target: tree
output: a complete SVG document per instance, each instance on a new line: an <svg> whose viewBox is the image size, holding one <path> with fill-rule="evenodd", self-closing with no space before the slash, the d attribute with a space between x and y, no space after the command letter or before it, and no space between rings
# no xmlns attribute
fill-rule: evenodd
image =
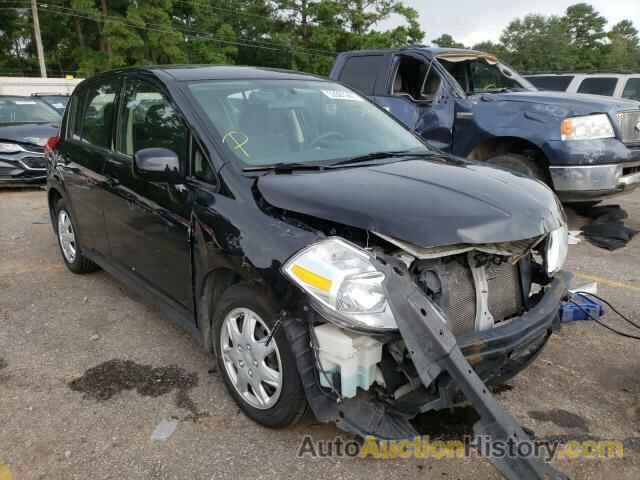
<svg viewBox="0 0 640 480"><path fill-rule="evenodd" d="M637 71L640 67L640 43L637 31L630 20L624 20L613 26L607 35L609 43L606 47L606 53L601 63L601 68L611 71Z"/></svg>
<svg viewBox="0 0 640 480"><path fill-rule="evenodd" d="M507 54L508 60L515 69L525 72L566 70L572 68L574 61L570 39L570 35L565 28L565 24L563 19L555 16L547 17L540 15L527 15L522 19L518 19L511 22L502 34L501 41Z"/></svg>
<svg viewBox="0 0 640 480"><path fill-rule="evenodd" d="M432 43L440 47L445 48L465 48L465 46L461 43L456 42L450 34L445 33L440 36L432 41Z"/></svg>
<svg viewBox="0 0 640 480"><path fill-rule="evenodd" d="M509 54L505 48L501 43L496 43L489 41L485 41L474 45L471 49L492 54L504 61L509 61Z"/></svg>
<svg viewBox="0 0 640 480"><path fill-rule="evenodd" d="M588 70L597 69L604 51L606 34L604 28L607 22L593 7L585 3L579 3L568 8L564 17L562 17L561 22L564 29L568 34L572 50L572 56L575 63L574 68L578 70Z"/></svg>

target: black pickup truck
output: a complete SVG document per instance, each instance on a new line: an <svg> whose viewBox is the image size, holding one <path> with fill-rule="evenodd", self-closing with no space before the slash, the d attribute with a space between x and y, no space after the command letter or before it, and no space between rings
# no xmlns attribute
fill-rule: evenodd
<svg viewBox="0 0 640 480"><path fill-rule="evenodd" d="M591 95L536 91L534 86L491 54L470 50L421 47L345 52L338 56L329 77L347 85L368 97L438 148L458 156L487 162L533 176L551 185L563 201L593 204L607 197L632 190L640 184L640 102Z"/></svg>

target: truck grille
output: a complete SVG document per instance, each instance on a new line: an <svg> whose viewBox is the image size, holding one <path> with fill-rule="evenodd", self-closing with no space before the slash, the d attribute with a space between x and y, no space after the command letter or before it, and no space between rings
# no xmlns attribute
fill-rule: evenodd
<svg viewBox="0 0 640 480"><path fill-rule="evenodd" d="M419 261L417 283L430 297L437 302L447 316L449 328L455 336L471 333L475 331L476 307L476 288L471 270L465 255L460 255L435 261L431 260ZM522 292L518 266L507 261L499 264L489 263L485 268L488 286L488 308L494 318L494 324L498 324L521 313L523 309Z"/></svg>
<svg viewBox="0 0 640 480"><path fill-rule="evenodd" d="M617 115L622 138L622 142L632 144L640 143L640 111L630 111L628 112L621 112Z"/></svg>

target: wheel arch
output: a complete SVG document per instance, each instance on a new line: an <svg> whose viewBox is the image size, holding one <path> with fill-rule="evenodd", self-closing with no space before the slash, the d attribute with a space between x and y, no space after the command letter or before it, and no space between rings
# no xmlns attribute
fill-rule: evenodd
<svg viewBox="0 0 640 480"><path fill-rule="evenodd" d="M242 278L229 268L218 268L207 273L202 280L200 291L197 292L198 304L198 324L200 328L204 347L207 352L214 352L214 345L211 339L212 320L216 305L224 293L228 288L241 282Z"/></svg>
<svg viewBox="0 0 640 480"><path fill-rule="evenodd" d="M549 160L542 148L531 141L520 137L512 136L503 136L499 137L493 137L486 139L474 147L467 156L470 160L485 161L491 158L499 155L512 154L522 155L543 163L544 168L548 170L549 164Z"/></svg>
<svg viewBox="0 0 640 480"><path fill-rule="evenodd" d="M56 229L55 218L55 206L58 201L64 197L61 191L57 187L52 187L47 191L48 207L50 216L54 230Z"/></svg>

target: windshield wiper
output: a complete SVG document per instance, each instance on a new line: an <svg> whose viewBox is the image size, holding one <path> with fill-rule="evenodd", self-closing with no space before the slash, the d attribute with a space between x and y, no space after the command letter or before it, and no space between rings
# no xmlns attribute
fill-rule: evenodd
<svg viewBox="0 0 640 480"><path fill-rule="evenodd" d="M329 164L329 168L338 166L342 166L351 164L390 158L422 157L430 157L436 154L435 153L427 150L418 152L411 150L402 150L398 151L385 151L373 152L368 154L346 158Z"/></svg>
<svg viewBox="0 0 640 480"><path fill-rule="evenodd" d="M275 164L247 167L243 167L243 172L264 172L285 173L289 173L293 171L310 170L322 170L326 166L313 163L301 163L303 162L287 163L281 162Z"/></svg>

